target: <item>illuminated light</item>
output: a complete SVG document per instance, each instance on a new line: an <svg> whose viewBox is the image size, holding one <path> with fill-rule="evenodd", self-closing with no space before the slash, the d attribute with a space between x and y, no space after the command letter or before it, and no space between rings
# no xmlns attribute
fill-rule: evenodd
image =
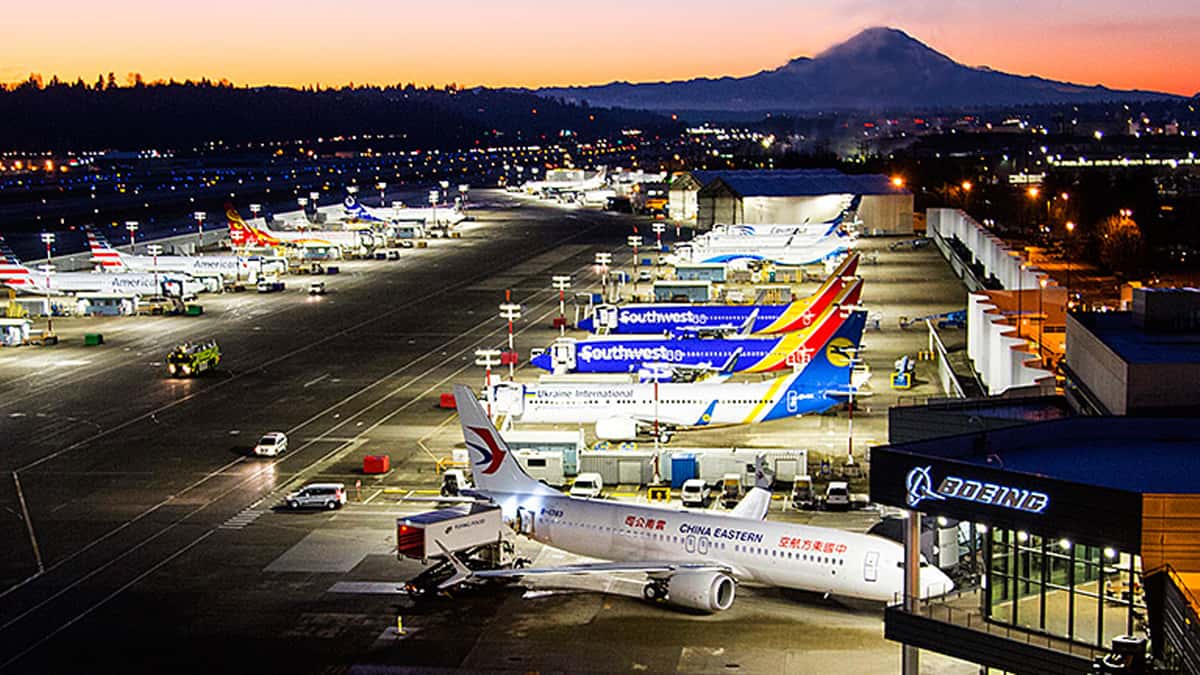
<svg viewBox="0 0 1200 675"><path fill-rule="evenodd" d="M1065 225L1066 229L1069 233L1073 232L1075 228L1075 223L1070 221L1068 221Z"/></svg>
<svg viewBox="0 0 1200 675"><path fill-rule="evenodd" d="M1018 541L1022 543L1027 542L1029 537L1028 533L1020 530L1017 534Z"/></svg>
<svg viewBox="0 0 1200 675"><path fill-rule="evenodd" d="M896 187L904 187L904 179L899 176L892 176L891 183Z"/></svg>
<svg viewBox="0 0 1200 675"><path fill-rule="evenodd" d="M984 524L976 524L976 530L980 533L985 535L988 531L988 527Z"/></svg>
<svg viewBox="0 0 1200 675"><path fill-rule="evenodd" d="M962 190L970 192L973 186L970 181L963 181L961 185Z"/></svg>
<svg viewBox="0 0 1200 675"><path fill-rule="evenodd" d="M949 522L944 516L938 516L936 520L939 527L946 527Z"/></svg>
<svg viewBox="0 0 1200 675"><path fill-rule="evenodd" d="M1117 555L1116 550L1111 547L1105 547L1103 550L1104 556L1109 559L1114 559Z"/></svg>
<svg viewBox="0 0 1200 675"><path fill-rule="evenodd" d="M1071 549L1072 544L1068 539L1064 538L1059 540L1059 546L1062 550L1067 551Z"/></svg>

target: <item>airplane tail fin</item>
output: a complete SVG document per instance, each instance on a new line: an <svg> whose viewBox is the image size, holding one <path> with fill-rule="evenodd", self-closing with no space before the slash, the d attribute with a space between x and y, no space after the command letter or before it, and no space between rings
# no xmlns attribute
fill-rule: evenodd
<svg viewBox="0 0 1200 675"><path fill-rule="evenodd" d="M30 288L35 284L31 270L20 261L0 234L0 283L16 288Z"/></svg>
<svg viewBox="0 0 1200 675"><path fill-rule="evenodd" d="M122 255L118 250L114 249L105 237L90 226L86 226L85 230L91 254L91 262L97 264L104 270L122 270L127 267Z"/></svg>
<svg viewBox="0 0 1200 675"><path fill-rule="evenodd" d="M540 494L562 496L558 492L529 476L520 465L510 448L500 435L470 389L463 385L455 385L453 391L463 433L470 457L472 476L475 486L485 492L495 492L519 494Z"/></svg>
<svg viewBox="0 0 1200 675"><path fill-rule="evenodd" d="M850 310L849 316L841 320L841 324L799 371L799 376L792 383L793 388L802 385L806 389L830 386L848 386L866 322L867 311L857 310ZM847 311L838 308L837 312Z"/></svg>
<svg viewBox="0 0 1200 675"><path fill-rule="evenodd" d="M751 335L753 332L753 328L756 320L759 314L759 308L756 308L752 310L746 319L738 328L737 335L743 337Z"/></svg>
<svg viewBox="0 0 1200 675"><path fill-rule="evenodd" d="M231 241L235 246L243 246L252 245L256 238L251 227L246 223L231 203L226 203L225 206L229 233Z"/></svg>

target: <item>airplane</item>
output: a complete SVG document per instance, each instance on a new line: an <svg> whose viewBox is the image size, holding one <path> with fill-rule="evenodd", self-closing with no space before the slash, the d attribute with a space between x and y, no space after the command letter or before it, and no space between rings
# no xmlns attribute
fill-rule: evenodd
<svg viewBox="0 0 1200 675"><path fill-rule="evenodd" d="M853 373L853 350L860 343L863 323L846 321L796 373L760 382L641 383L617 384L573 382L526 384L507 382L494 383L488 392L494 410L512 422L535 424L594 424L597 437L604 440L634 440L639 428L651 428L665 440L669 440L670 430L749 424L828 411L851 394L857 395L869 377L867 373Z"/></svg>
<svg viewBox="0 0 1200 675"><path fill-rule="evenodd" d="M453 226L466 219L458 205L449 205L436 209L431 207L392 209L390 213L387 209L375 209L358 202L354 196L350 194L343 202L343 212L347 218L370 222L391 224L401 222L418 222L429 225Z"/></svg>
<svg viewBox="0 0 1200 675"><path fill-rule="evenodd" d="M475 486L464 495L499 505L505 520L530 539L567 552L602 560L561 566L473 570L438 542L456 573L438 585L443 589L478 580L558 574L645 574L644 598L671 607L713 614L731 608L739 581L879 602L889 602L903 592L904 554L902 545L879 536L797 524L775 522L734 513L680 510L646 504L569 497L527 475L468 387L455 385L454 392ZM924 599L949 592L955 586L946 574L922 561L918 574L918 595Z"/></svg>
<svg viewBox="0 0 1200 675"><path fill-rule="evenodd" d="M860 336L866 321L866 311L832 304L809 328L773 337L705 338L667 338L656 336L597 336L582 340L559 338L550 347L529 361L533 366L559 374L570 372L585 373L634 373L655 365L675 377L695 371L711 371L716 369L750 373L769 372L803 364L829 341L830 337L845 323L850 323Z"/></svg>
<svg viewBox="0 0 1200 675"><path fill-rule="evenodd" d="M90 227L85 228L92 257L91 261L97 264L102 271L125 272L178 272L196 276L218 276L229 279L235 279L248 276L251 270L250 259L238 256L219 255L207 256L188 256L168 255L156 256L128 254L113 248L104 236Z"/></svg>
<svg viewBox="0 0 1200 675"><path fill-rule="evenodd" d="M594 315L580 320L577 325L579 329L595 333L603 331L608 334L647 334L678 333L685 330L698 330L746 335L764 335L790 332L807 327L832 303L855 305L860 301L862 280L853 278L859 261L858 253L853 253L845 258L814 294L787 304L757 305L634 304L597 306Z"/></svg>
<svg viewBox="0 0 1200 675"><path fill-rule="evenodd" d="M607 172L607 167L600 167L594 176L578 180L554 181L528 181L521 186L526 193L537 193L543 196L550 196L562 193L582 193L603 188L606 184Z"/></svg>
<svg viewBox="0 0 1200 675"><path fill-rule="evenodd" d="M291 246L301 247L310 246L335 248L342 254L374 246L374 236L370 231L350 230L311 230L303 231L271 230L265 224L260 227L249 225L237 212L231 204L226 204L226 213L231 241L235 247L249 246L268 247Z"/></svg>
<svg viewBox="0 0 1200 675"><path fill-rule="evenodd" d="M736 246L714 246L686 243L677 245L674 253L666 258L670 264L723 263L737 265L744 265L754 262L768 262L786 266L796 266L812 264L836 257L849 252L854 240L847 234L840 231L816 240L802 243L790 243L763 245L756 245L751 238Z"/></svg>
<svg viewBox="0 0 1200 675"><path fill-rule="evenodd" d="M753 245L762 246L811 245L825 237L844 232L847 237L854 238L853 233L843 225L839 216L834 222L792 225L730 225L716 226L711 230L695 237L687 243L697 247L717 248Z"/></svg>
<svg viewBox="0 0 1200 675"><path fill-rule="evenodd" d="M154 296L170 295L178 297L190 297L204 290L204 286L187 275L176 273L149 274L145 273L99 274L92 272L52 272L32 271L21 262L0 236L0 283L20 292L65 295L84 293Z"/></svg>

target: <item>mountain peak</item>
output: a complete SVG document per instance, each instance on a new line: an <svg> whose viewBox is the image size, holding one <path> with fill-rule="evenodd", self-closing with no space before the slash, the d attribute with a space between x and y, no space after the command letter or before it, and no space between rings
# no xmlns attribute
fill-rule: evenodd
<svg viewBox="0 0 1200 675"><path fill-rule="evenodd" d="M817 59L826 60L877 60L894 61L899 59L908 60L926 58L932 58L942 61L950 61L950 59L899 29L888 27L871 27L864 30L841 43L832 46L819 54Z"/></svg>

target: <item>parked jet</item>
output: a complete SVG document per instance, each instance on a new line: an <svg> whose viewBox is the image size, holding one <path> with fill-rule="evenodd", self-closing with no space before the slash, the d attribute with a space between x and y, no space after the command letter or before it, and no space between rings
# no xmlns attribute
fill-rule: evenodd
<svg viewBox="0 0 1200 675"><path fill-rule="evenodd" d="M374 235L368 230L310 230L304 231L272 230L265 225L258 227L252 226L242 219L232 205L227 204L226 209L230 238L235 247L249 246L266 247L291 246L303 247L308 246L327 247L335 249L341 254L345 254L374 246Z"/></svg>
<svg viewBox="0 0 1200 675"><path fill-rule="evenodd" d="M668 606L715 613L732 607L738 581L876 601L890 601L903 591L903 548L896 542L873 535L703 511L686 511L610 500L569 498L526 474L467 386L457 385L454 394L468 451L475 487L469 495L500 505L504 518L529 538L562 550L611 562L587 562L555 567L473 570L442 546L443 554L454 566L456 575L440 584L443 589L476 579L555 574L645 574L644 597ZM953 582L937 568L922 563L918 573L920 597L929 597L951 591Z"/></svg>
<svg viewBox="0 0 1200 675"><path fill-rule="evenodd" d="M429 225L453 226L465 220L465 216L457 205L436 208L430 207L409 207L398 209L371 208L359 202L352 195L346 197L343 203L343 212L347 218L380 223L418 222Z"/></svg>
<svg viewBox="0 0 1200 675"><path fill-rule="evenodd" d="M22 264L0 236L0 283L22 292L74 295L80 293L95 293L121 295L162 296L190 297L204 290L204 286L185 274L173 273L150 274L142 273L114 274L101 274L90 272L45 272L32 270Z"/></svg>
<svg viewBox="0 0 1200 675"><path fill-rule="evenodd" d="M140 255L125 253L113 248L103 235L89 227L86 231L93 262L100 266L102 271L123 272L156 272L161 273L180 272L196 277L212 277L217 276L227 279L237 279L249 276L251 269L249 258L225 255L193 256L162 255L158 256Z"/></svg>
<svg viewBox="0 0 1200 675"><path fill-rule="evenodd" d="M796 243L792 241L759 245L751 237L735 246L684 243L676 246L676 250L668 259L672 264L685 263L721 263L737 265L746 265L753 262L767 262L788 266L796 266L816 263L848 253L854 239L844 232L839 231L819 239Z"/></svg>
<svg viewBox="0 0 1200 675"><path fill-rule="evenodd" d="M574 382L527 384L504 382L493 385L490 394L495 410L515 422L535 424L595 424L596 437L607 440L633 440L640 429L652 428L659 433L674 429L749 424L821 412L831 409L852 393L857 394L867 379L867 373L858 373L852 378L854 349L861 341L863 322L846 320L797 372L762 382L605 384Z"/></svg>
<svg viewBox="0 0 1200 675"><path fill-rule="evenodd" d="M701 332L747 335L764 335L785 333L806 328L832 304L853 305L860 301L862 281L853 277L860 257L855 253L845 258L814 294L787 304L755 305L632 304L628 305L601 305L596 308L594 316L579 320L578 328L591 332L613 334L652 334L692 332Z"/></svg>
<svg viewBox="0 0 1200 675"><path fill-rule="evenodd" d="M640 336L599 336L581 340L560 337L547 350L530 360L532 365L556 373L636 373L650 366L660 366L677 379L689 372L705 372L727 368L734 372L770 372L802 364L826 344L845 321L856 325L859 335L866 320L866 311L832 305L808 328L774 337L741 338L671 338Z"/></svg>

